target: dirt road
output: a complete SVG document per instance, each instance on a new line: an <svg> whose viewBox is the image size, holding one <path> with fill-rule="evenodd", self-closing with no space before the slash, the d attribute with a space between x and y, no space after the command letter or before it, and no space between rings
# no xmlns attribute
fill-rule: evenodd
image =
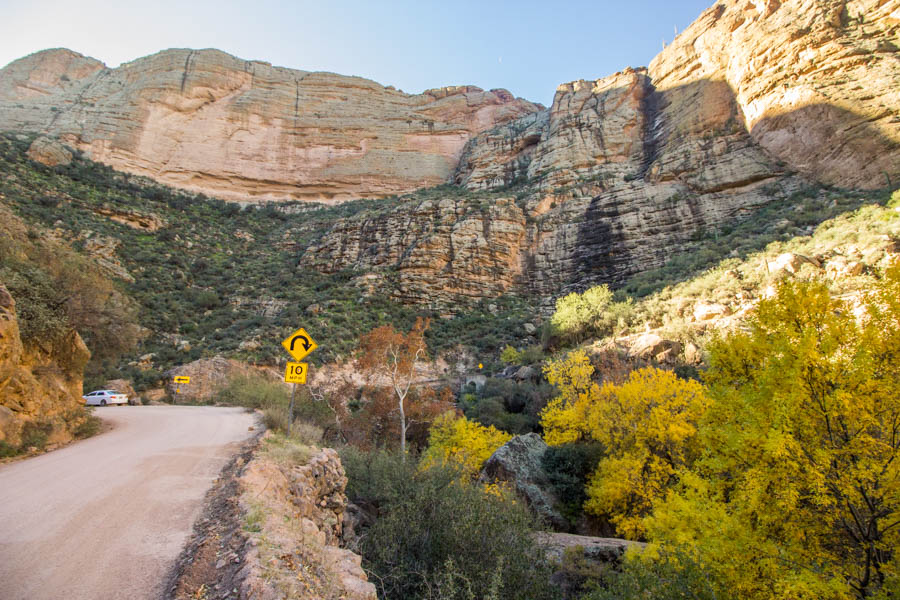
<svg viewBox="0 0 900 600"><path fill-rule="evenodd" d="M203 407L129 406L99 408L96 414L114 423L114 430L51 453L0 467L0 600L161 599L165 579L201 511L204 494L239 443L254 435L255 417L241 409Z"/></svg>

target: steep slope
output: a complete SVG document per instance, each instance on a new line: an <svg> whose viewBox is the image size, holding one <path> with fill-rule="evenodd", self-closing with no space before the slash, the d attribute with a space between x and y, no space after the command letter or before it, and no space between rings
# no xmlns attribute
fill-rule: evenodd
<svg viewBox="0 0 900 600"><path fill-rule="evenodd" d="M486 91L470 86L440 88L413 96L362 78L276 67L264 62L242 60L216 50L167 50L111 69L68 50L48 50L20 59L0 70L0 129L33 131L57 136L100 162L189 190L241 201L300 199L333 202L362 197L382 197L445 182L457 164L462 147L472 135L541 108L501 90Z"/></svg>
<svg viewBox="0 0 900 600"><path fill-rule="evenodd" d="M900 27L894 4L883 1L808 0L788 3L727 0L712 7L644 69L630 69L596 81L577 81L559 86L551 108L502 124L471 139L463 152L453 181L469 190L516 198L482 211L460 211L451 200L427 206L403 206L403 213L341 223L304 257L320 269L391 267L409 287L402 300L444 303L444 290L461 289L449 280L481 271L491 276L487 284L477 284L476 296L512 291L547 298L596 283L622 284L636 274L661 266L691 239L729 227L770 202L810 196L797 193L819 185L869 189L891 187L900 181L900 61L895 44ZM473 295L464 290L455 297Z"/></svg>
<svg viewBox="0 0 900 600"><path fill-rule="evenodd" d="M142 332L138 345L120 359L107 361L102 375L89 373L86 385L105 385L106 379L129 378L138 392L159 385L165 371L175 366L218 355L269 366L285 359L280 340L301 325L314 334L320 349L309 358L314 365L340 360L353 350L360 335L386 322L408 331L418 316L431 316L420 307L402 305L389 297L396 284L387 277L377 288L369 275L347 272L320 274L298 259L333 223L353 214L379 214L398 204L396 200L352 201L334 207L298 202L246 207L180 192L145 179L124 174L75 153L69 165L49 167L26 158L33 136L0 133L0 243L6 225L25 221L13 244L19 250L30 243L47 242L49 256L63 272L114 280L116 289L129 297ZM435 358L460 346L474 348L488 361L506 345L531 337L524 325L534 318L533 306L523 297L488 301L455 319L434 319L428 333L429 348ZM115 317L103 324L104 339L81 332L99 367L100 357L124 338L128 328L114 302L82 291L75 296L81 303L93 296L103 308L78 311L87 319ZM84 258L90 265L63 261L63 248ZM65 301L70 294L47 285L50 298ZM20 306L33 307L6 282ZM0 244L0 282L6 258ZM426 191L415 195L422 201L434 195ZM94 284L89 291L100 292L105 287Z"/></svg>

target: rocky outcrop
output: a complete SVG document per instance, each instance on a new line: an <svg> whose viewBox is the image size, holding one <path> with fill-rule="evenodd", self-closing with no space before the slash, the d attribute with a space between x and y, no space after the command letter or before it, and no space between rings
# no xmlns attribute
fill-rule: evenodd
<svg viewBox="0 0 900 600"><path fill-rule="evenodd" d="M447 306L462 300L498 296L514 288L523 269L526 222L525 215L512 198L502 198L483 205L474 205L467 200L452 198L416 202L373 218L342 221L318 243L307 250L300 262L299 268L310 266L324 272L334 272L348 268L366 271L391 269L396 280L395 295L403 302Z"/></svg>
<svg viewBox="0 0 900 600"><path fill-rule="evenodd" d="M141 404L140 399L134 389L131 381L124 379L114 379L105 381L104 388L113 390L118 393L125 394L128 398L128 403L132 405L137 405Z"/></svg>
<svg viewBox="0 0 900 600"><path fill-rule="evenodd" d="M169 370L164 373L167 397L176 403L183 402L192 402L203 403L214 402L218 393L234 378L244 376L259 376L268 377L276 381L281 379L274 372L264 369L259 369L240 361L219 356L206 359L201 359L181 365ZM186 384L177 384L173 381L175 376L186 376L190 378L190 382Z"/></svg>
<svg viewBox="0 0 900 600"><path fill-rule="evenodd" d="M538 434L531 433L514 437L494 452L483 465L479 479L480 483L509 483L537 514L555 528L565 530L571 525L556 509L557 499L550 490L549 479L542 466L541 460L548 447Z"/></svg>
<svg viewBox="0 0 900 600"><path fill-rule="evenodd" d="M900 120L898 116L896 22L889 19L890 3L882 0L808 0L794 2L726 0L707 10L645 69L629 70L595 81L577 81L559 86L551 109L509 122L471 140L462 156L455 180L475 190L507 185L519 179L542 180L546 187L557 187L592 178L605 182L606 189L619 187L620 179L642 180L651 185L674 181L683 184L682 192L704 193L745 188L753 183L776 178L788 168L816 181L852 188L880 188L900 179Z"/></svg>
<svg viewBox="0 0 900 600"><path fill-rule="evenodd" d="M28 158L35 161L51 167L69 165L72 159L72 153L62 144L58 141L44 136L35 139L32 143L27 153Z"/></svg>
<svg viewBox="0 0 900 600"><path fill-rule="evenodd" d="M503 257L504 272L490 285L479 286L478 297L490 297L507 290L548 299L599 283L620 285L637 273L663 265L673 251L695 236L719 230L772 200L786 198L811 181L856 188L882 187L900 179L900 127L897 54L892 41L900 27L888 17L890 3L879 1L806 0L790 3L726 0L709 9L646 68L629 69L595 81L577 81L559 86L551 107L501 124L470 139L463 152L453 181L472 191L490 190L504 199L503 187L517 186L515 229ZM447 292L458 300L471 296L446 281L446 274L482 269L492 263L470 261L497 258L488 253L457 258L451 232L458 212L445 211L441 228L430 212L403 205L392 215L340 223L306 257L314 267L334 272L345 267L376 268L383 265L399 270L401 282L422 277L411 294L397 293L402 300L448 306Z"/></svg>
<svg viewBox="0 0 900 600"><path fill-rule="evenodd" d="M900 177L900 108L897 35L900 26L891 14L897 4L883 0L802 0L783 3L777 0L726 0L707 10L649 65L656 88L664 93L689 87L701 81L719 81L727 85L740 109L739 123L767 153L811 179L843 187L870 188L884 187Z"/></svg>
<svg viewBox="0 0 900 600"><path fill-rule="evenodd" d="M309 456L305 462L279 462L265 447L277 443L265 437L262 449L247 466L240 480L242 493L240 500L245 517L251 549L245 556L240 597L260 599L296 598L300 599L345 598L352 600L376 600L376 590L361 567L361 557L341 547L343 515L347 501L344 492L347 481L338 454L332 449L307 449Z"/></svg>
<svg viewBox="0 0 900 600"><path fill-rule="evenodd" d="M69 50L42 51L14 62L0 70L0 129L20 129L53 135L101 162L183 188L238 201L299 199L333 202L362 197L383 197L445 182L456 166L462 148L471 135L542 108L501 90L486 91L472 86L446 87L412 95L357 77L289 69L240 59L216 50L166 50L111 69Z"/></svg>
<svg viewBox="0 0 900 600"><path fill-rule="evenodd" d="M647 544L618 538L605 538L564 533L540 532L536 534L537 542L545 549L550 558L561 563L567 551L576 549L588 559L598 563L606 563L617 562L630 549L643 549Z"/></svg>
<svg viewBox="0 0 900 600"><path fill-rule="evenodd" d="M0 449L27 450L27 444L57 444L72 440L72 431L85 421L82 396L83 370L91 354L76 331L69 331L55 340L36 340L24 345L20 335L15 301L4 286L0 283Z"/></svg>

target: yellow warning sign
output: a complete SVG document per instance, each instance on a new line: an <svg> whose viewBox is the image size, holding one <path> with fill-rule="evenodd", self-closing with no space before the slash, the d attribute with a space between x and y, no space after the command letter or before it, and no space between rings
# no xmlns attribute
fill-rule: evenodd
<svg viewBox="0 0 900 600"><path fill-rule="evenodd" d="M317 344L303 328L300 328L281 343L291 356L297 361L301 360L317 348Z"/></svg>
<svg viewBox="0 0 900 600"><path fill-rule="evenodd" d="M175 376L174 379L174 383L186 383L184 384L190 383L190 377L188 376Z"/></svg>
<svg viewBox="0 0 900 600"><path fill-rule="evenodd" d="M306 384L308 368L308 363L293 362L289 362L286 366L284 381L288 383Z"/></svg>

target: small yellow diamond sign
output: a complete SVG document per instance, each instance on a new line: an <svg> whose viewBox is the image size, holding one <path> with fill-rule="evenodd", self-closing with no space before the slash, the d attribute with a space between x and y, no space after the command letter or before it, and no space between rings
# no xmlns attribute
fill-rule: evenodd
<svg viewBox="0 0 900 600"><path fill-rule="evenodd" d="M289 362L286 366L284 381L288 383L302 384L306 384L308 369L308 363L294 362Z"/></svg>
<svg viewBox="0 0 900 600"><path fill-rule="evenodd" d="M190 383L190 377L188 376L175 376L174 379L174 383L183 383L185 384Z"/></svg>
<svg viewBox="0 0 900 600"><path fill-rule="evenodd" d="M300 361L317 348L317 344L303 328L300 328L282 342L283 346L296 361Z"/></svg>

